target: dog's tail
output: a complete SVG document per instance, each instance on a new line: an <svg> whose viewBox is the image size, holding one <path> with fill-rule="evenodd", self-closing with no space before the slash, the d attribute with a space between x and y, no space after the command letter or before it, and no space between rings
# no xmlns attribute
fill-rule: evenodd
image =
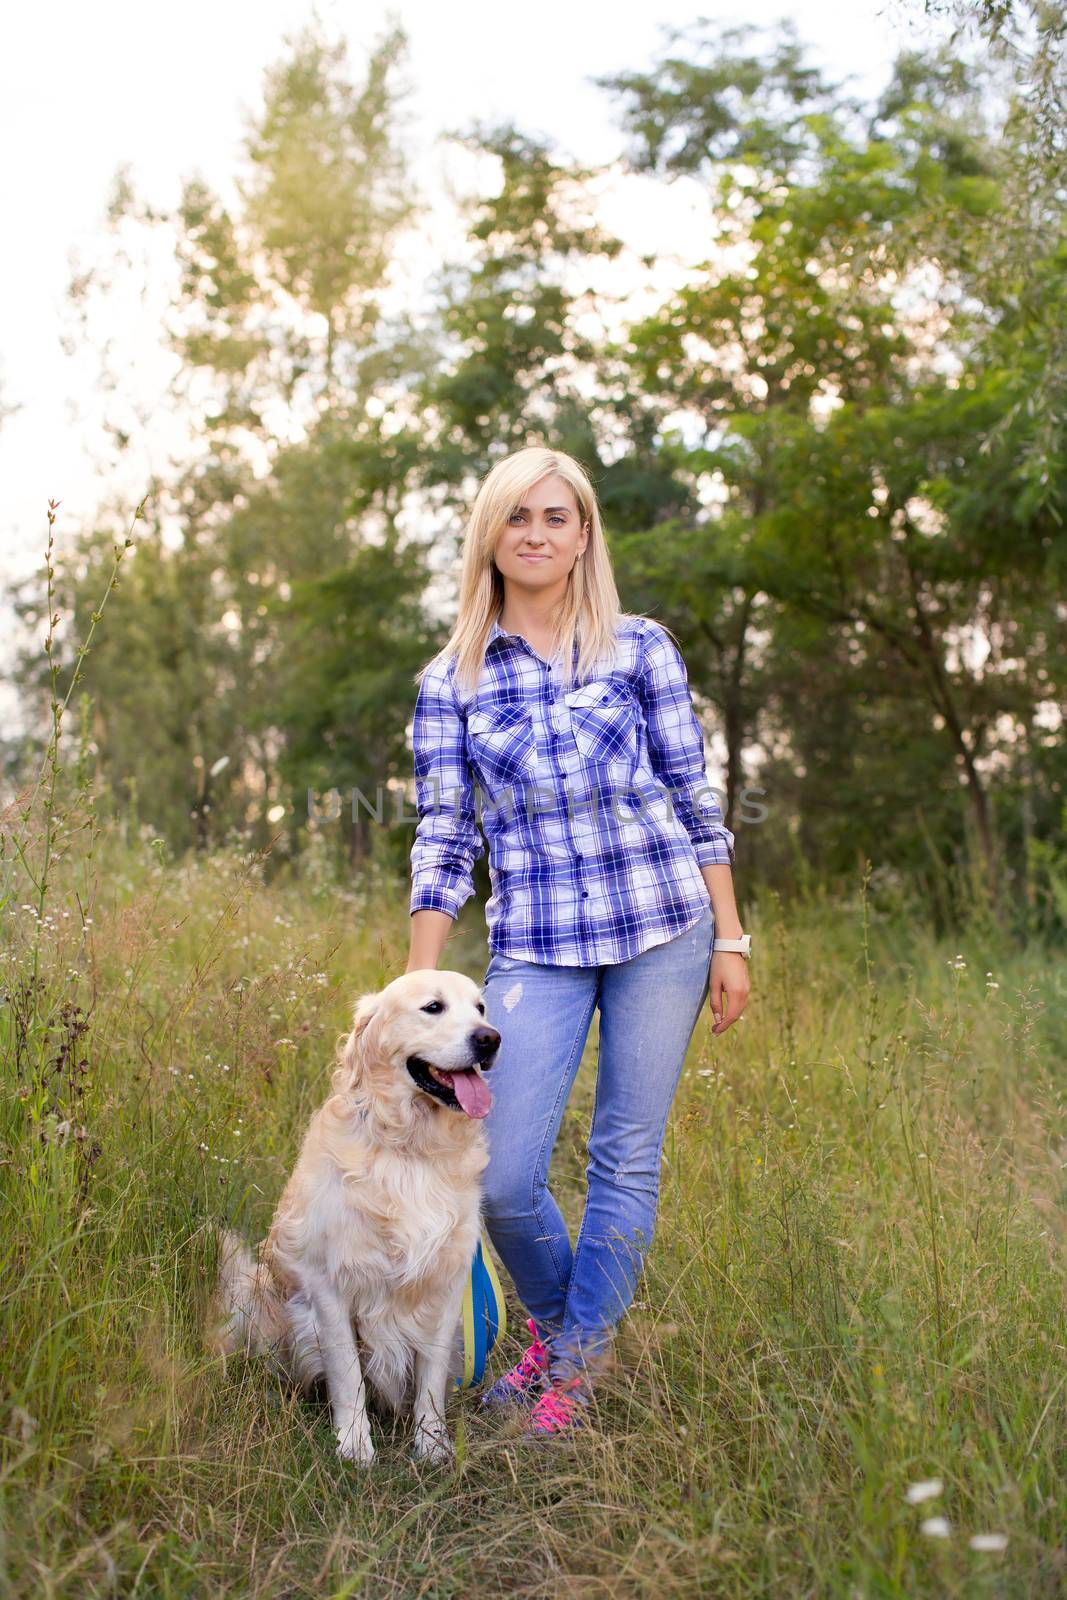
<svg viewBox="0 0 1067 1600"><path fill-rule="evenodd" d="M218 1281L209 1312L206 1339L207 1347L216 1355L239 1353L245 1355L261 1354L277 1348L283 1325L282 1303L268 1273L256 1260L245 1241L231 1229L218 1228Z"/></svg>

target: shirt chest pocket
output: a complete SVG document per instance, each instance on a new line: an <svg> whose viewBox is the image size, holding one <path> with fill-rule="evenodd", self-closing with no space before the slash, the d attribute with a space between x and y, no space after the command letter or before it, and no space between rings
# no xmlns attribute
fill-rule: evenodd
<svg viewBox="0 0 1067 1600"><path fill-rule="evenodd" d="M638 712L636 701L626 685L610 680L602 680L568 692L564 697L569 709L572 733L579 753L589 763L618 771L631 771L636 763Z"/></svg>
<svg viewBox="0 0 1067 1600"><path fill-rule="evenodd" d="M522 782L533 776L536 766L536 755L532 721L529 710L522 705L501 705L470 712L467 717L467 748L469 757L490 787Z"/></svg>

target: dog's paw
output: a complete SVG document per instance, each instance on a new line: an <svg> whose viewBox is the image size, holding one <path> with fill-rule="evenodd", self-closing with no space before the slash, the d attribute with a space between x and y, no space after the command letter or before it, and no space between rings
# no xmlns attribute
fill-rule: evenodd
<svg viewBox="0 0 1067 1600"><path fill-rule="evenodd" d="M412 1453L413 1459L430 1463L446 1465L455 1461L455 1448L446 1430L442 1428L423 1427L417 1430Z"/></svg>
<svg viewBox="0 0 1067 1600"><path fill-rule="evenodd" d="M375 1451L368 1431L354 1428L337 1430L338 1454L340 1458L361 1466L370 1466L374 1459Z"/></svg>

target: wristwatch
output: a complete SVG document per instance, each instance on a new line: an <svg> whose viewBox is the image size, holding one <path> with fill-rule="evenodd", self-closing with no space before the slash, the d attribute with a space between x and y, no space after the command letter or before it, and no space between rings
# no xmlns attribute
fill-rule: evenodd
<svg viewBox="0 0 1067 1600"><path fill-rule="evenodd" d="M751 935L743 934L740 938L730 939L722 939L716 938L713 945L713 954L721 951L738 952L747 960L751 960Z"/></svg>

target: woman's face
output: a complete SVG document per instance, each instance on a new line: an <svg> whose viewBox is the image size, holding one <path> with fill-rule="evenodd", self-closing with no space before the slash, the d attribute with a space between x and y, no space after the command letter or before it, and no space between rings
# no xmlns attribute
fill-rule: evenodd
<svg viewBox="0 0 1067 1600"><path fill-rule="evenodd" d="M509 518L496 546L495 564L508 585L537 593L558 587L562 590L580 552L585 551L589 535L589 524L581 521L574 495L569 485L553 473L539 481L527 492Z"/></svg>

